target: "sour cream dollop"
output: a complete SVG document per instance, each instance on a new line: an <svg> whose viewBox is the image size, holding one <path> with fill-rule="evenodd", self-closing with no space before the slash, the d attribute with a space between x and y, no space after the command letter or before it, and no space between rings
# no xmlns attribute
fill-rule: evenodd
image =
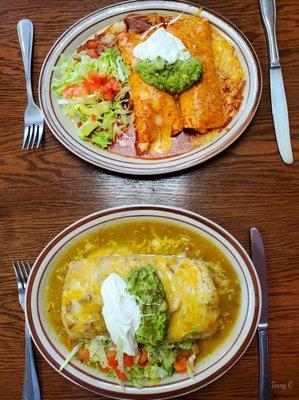
<svg viewBox="0 0 299 400"><path fill-rule="evenodd" d="M102 311L106 326L112 341L126 353L132 356L136 355L138 345L135 338L135 334L139 326L141 318L140 310L136 302L134 297L127 293L127 284L117 273L111 273L103 282L101 288L101 293L104 305Z"/></svg>
<svg viewBox="0 0 299 400"><path fill-rule="evenodd" d="M179 60L187 60L192 57L190 53L184 45L182 41L172 34L163 28L159 28L146 40L134 47L133 53L134 57L142 60L149 59L153 61L160 57L165 60L169 63L172 64Z"/></svg>

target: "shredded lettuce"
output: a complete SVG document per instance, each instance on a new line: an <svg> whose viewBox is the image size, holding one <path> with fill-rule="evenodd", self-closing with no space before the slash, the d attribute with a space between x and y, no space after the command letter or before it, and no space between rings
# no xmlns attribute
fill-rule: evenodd
<svg viewBox="0 0 299 400"><path fill-rule="evenodd" d="M125 65L122 61L121 57L118 56L115 61L115 65L117 66L118 75L120 80L123 82L126 80L128 72Z"/></svg>
<svg viewBox="0 0 299 400"><path fill-rule="evenodd" d="M137 365L134 365L130 370L128 374L129 380L137 387L141 388L146 384L156 385L161 379L163 379L169 375L167 371L161 367L160 367L156 365L148 365L145 367L141 367Z"/></svg>
<svg viewBox="0 0 299 400"><path fill-rule="evenodd" d="M117 343L117 349L116 356L118 364L118 369L124 373L133 385L140 388L146 385L154 385L158 383L167 376L172 376L175 372L173 365L177 357L181 354L181 350L190 350L195 343L195 341L190 340L177 343L161 343L156 346L145 346L144 349L148 354L148 358L146 366L142 366L138 365L139 355L138 353L135 358L135 364L129 367L125 367L123 360L124 355L122 342ZM89 357L87 365L100 363L101 368L109 368L107 355L115 346L109 337L103 335L99 335L91 340L86 340L75 346L61 366L60 371L63 369L83 346L89 351ZM187 366L187 372L190 377L194 377L194 368L196 357L193 353L188 359ZM107 375L115 378L123 387L123 383L118 378L112 367Z"/></svg>
<svg viewBox="0 0 299 400"><path fill-rule="evenodd" d="M59 369L60 372L64 369L76 354L79 350L82 347L83 343L80 343L75 346L74 347L68 355L65 360L61 365Z"/></svg>
<svg viewBox="0 0 299 400"><path fill-rule="evenodd" d="M124 371L124 365L123 361L124 351L123 352L124 345L123 340L119 340L119 342L117 344L117 354L118 368L122 371Z"/></svg>
<svg viewBox="0 0 299 400"><path fill-rule="evenodd" d="M146 347L149 357L150 364L162 366L161 367L167 371L168 375L172 375L173 371L173 363L174 363L177 351L181 349L186 350L190 350L194 342L190 341L186 341L188 342L170 343L160 344L159 346L153 347Z"/></svg>
<svg viewBox="0 0 299 400"><path fill-rule="evenodd" d="M112 49L106 49L99 58L92 58L85 54L80 52L80 59L78 59L78 53L73 54L69 59L66 55L61 55L59 66L54 68L59 73L59 77L53 80L52 88L54 89L59 96L61 96L63 90L71 85L79 85L85 77L94 72L111 76L121 82L125 82L129 75L129 69L123 61L118 50L110 48Z"/></svg>
<svg viewBox="0 0 299 400"><path fill-rule="evenodd" d="M84 52L73 54L71 57L61 56L60 65L55 67L56 73L52 86L58 97L58 104L62 106L65 114L74 124L78 125L78 134L81 139L90 141L103 149L107 148L115 138L127 129L130 123L130 111L125 107L130 89L128 79L130 71L122 59L120 53L117 49L111 48L106 50L97 58L92 58ZM120 90L115 96L112 101L105 100L100 92L85 95L81 94L68 98L63 97L63 91L71 86L79 89L83 80L87 78L91 72L95 72L101 75L105 75L115 79L119 82Z"/></svg>
<svg viewBox="0 0 299 400"><path fill-rule="evenodd" d="M93 134L91 137L91 141L96 144L103 149L108 147L111 142L111 139L109 133L105 133L104 131L104 133L97 135L98 134Z"/></svg>
<svg viewBox="0 0 299 400"><path fill-rule="evenodd" d="M196 359L196 355L194 354L193 354L188 358L187 367L187 372L190 378L192 378L194 375L194 364Z"/></svg>
<svg viewBox="0 0 299 400"><path fill-rule="evenodd" d="M172 376L174 372L173 364L179 351L182 350L190 350L195 341L185 341L187 342L171 343L163 343L153 347L147 346L144 347L148 354L148 363L145 368L138 365L135 365L129 370L128 375L129 380L137 387L142 387L147 384L157 384L162 379L168 376ZM188 358L187 371L191 377L192 376L194 367L195 357L192 356Z"/></svg>
<svg viewBox="0 0 299 400"><path fill-rule="evenodd" d="M104 342L110 339L104 336L97 336L93 339L92 339L87 347L89 351L90 357L90 361L95 363L99 362L102 368L106 368L108 367L108 363L105 350Z"/></svg>
<svg viewBox="0 0 299 400"><path fill-rule="evenodd" d="M92 131L99 126L99 122L97 121L88 120L83 123L78 130L79 132L79 136L83 139L84 139L89 136Z"/></svg>
<svg viewBox="0 0 299 400"><path fill-rule="evenodd" d="M98 70L101 72L105 72L109 75L115 77L118 81L124 82L128 78L129 74L129 69L123 61L118 50L114 48L105 50L102 54L99 59Z"/></svg>

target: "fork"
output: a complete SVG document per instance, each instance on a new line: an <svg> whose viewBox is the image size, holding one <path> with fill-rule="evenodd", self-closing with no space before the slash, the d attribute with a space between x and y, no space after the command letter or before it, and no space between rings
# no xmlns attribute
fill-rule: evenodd
<svg viewBox="0 0 299 400"><path fill-rule="evenodd" d="M41 398L39 383L36 370L33 351L32 345L32 341L28 327L25 321L25 347L26 351L25 360L25 372L23 390L23 400L40 400ZM29 261L14 261L12 264L16 277L17 284L19 301L24 312L25 310L25 295L27 284L28 277L31 269L32 265Z"/></svg>
<svg viewBox="0 0 299 400"><path fill-rule="evenodd" d="M28 101L24 116L24 129L22 149L37 148L39 147L43 136L44 128L44 120L42 112L35 103L33 97L31 79L31 71L32 53L34 29L32 22L28 19L23 19L18 22L17 28L23 61Z"/></svg>

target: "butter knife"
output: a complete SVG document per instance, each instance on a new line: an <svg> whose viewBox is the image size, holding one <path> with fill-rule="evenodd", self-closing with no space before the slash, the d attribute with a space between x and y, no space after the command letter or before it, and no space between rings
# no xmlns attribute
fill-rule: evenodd
<svg viewBox="0 0 299 400"><path fill-rule="evenodd" d="M278 50L276 35L276 7L275 0L260 0L260 9L265 32L267 38L270 67L270 82L271 102L274 127L278 147L282 160L287 164L293 164L293 157L290 134L288 111L286 96Z"/></svg>
<svg viewBox="0 0 299 400"><path fill-rule="evenodd" d="M258 333L259 357L259 400L271 400L274 398L271 387L270 365L269 361L268 340L268 301L267 278L267 270L265 253L260 232L255 228L251 228L250 232L251 250L252 259L260 281L262 292L262 307L260 320L258 324L257 335Z"/></svg>

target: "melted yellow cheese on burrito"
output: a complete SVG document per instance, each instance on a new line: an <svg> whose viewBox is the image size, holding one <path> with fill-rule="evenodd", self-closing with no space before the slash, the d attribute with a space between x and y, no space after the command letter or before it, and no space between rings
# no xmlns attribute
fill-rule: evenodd
<svg viewBox="0 0 299 400"><path fill-rule="evenodd" d="M207 263L181 256L143 255L113 255L103 257L95 256L70 263L66 277L62 295L62 320L70 339L89 339L99 334L107 333L102 313L103 302L101 296L101 284L113 271L125 279L132 269L151 264L155 269L164 287L169 308L170 316L168 330L168 342L178 342L188 338L203 338L213 335L218 328L218 321L220 312L218 294L210 275Z"/></svg>

